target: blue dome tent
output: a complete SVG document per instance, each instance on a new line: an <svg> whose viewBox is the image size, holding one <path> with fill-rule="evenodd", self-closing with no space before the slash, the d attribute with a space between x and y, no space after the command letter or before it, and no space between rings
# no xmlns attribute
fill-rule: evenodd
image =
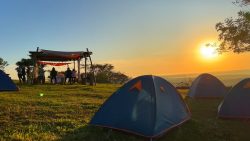
<svg viewBox="0 0 250 141"><path fill-rule="evenodd" d="M218 109L218 116L221 118L237 118L242 119L240 118L246 119L250 119L250 78L248 78L243 80L234 86L226 96L224 100L219 106Z"/></svg>
<svg viewBox="0 0 250 141"><path fill-rule="evenodd" d="M183 123L190 119L190 113L188 108L174 86L165 80L159 77L150 75L144 75L136 78L130 81L123 86L112 95L101 107L96 113L89 124L104 127L120 130L127 132L136 134L145 137L154 138Z"/></svg>
<svg viewBox="0 0 250 141"><path fill-rule="evenodd" d="M3 91L17 91L18 89L17 87L13 82L10 77L1 70L0 71L0 92Z"/></svg>
<svg viewBox="0 0 250 141"><path fill-rule="evenodd" d="M225 86L219 79L212 75L207 73L206 73L199 75L193 82L191 87L188 93L188 97L195 98L215 98L224 97L227 91Z"/></svg>

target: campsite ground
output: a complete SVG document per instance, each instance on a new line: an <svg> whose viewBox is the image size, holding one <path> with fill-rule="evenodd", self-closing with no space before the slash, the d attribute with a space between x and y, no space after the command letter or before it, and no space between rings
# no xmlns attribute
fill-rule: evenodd
<svg viewBox="0 0 250 141"><path fill-rule="evenodd" d="M95 87L78 85L36 85L34 86L22 85L19 92L0 92L0 140L23 140L27 141L32 140L65 140L108 141L142 141L146 139L128 134L101 128L88 126L88 123L93 115L101 105L120 85L99 84ZM160 141L193 141L197 140L210 141L245 141L249 140L250 126L250 121L242 120L241 121L223 120L216 118L217 108L221 100L215 99L197 100L185 99L192 113L192 119L178 128L172 130L157 140ZM181 94L185 97L187 90L182 90ZM43 96L39 94L43 92Z"/></svg>

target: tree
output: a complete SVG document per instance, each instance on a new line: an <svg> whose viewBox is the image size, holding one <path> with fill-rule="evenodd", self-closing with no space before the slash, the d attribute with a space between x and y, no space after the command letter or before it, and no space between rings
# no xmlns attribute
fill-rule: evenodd
<svg viewBox="0 0 250 141"><path fill-rule="evenodd" d="M120 72L113 72L110 78L110 82L113 83L118 84L122 84L128 81L129 79L130 78L126 75Z"/></svg>
<svg viewBox="0 0 250 141"><path fill-rule="evenodd" d="M216 24L216 29L219 33L219 39L221 42L219 46L219 52L232 51L236 53L247 52L245 51L250 51L250 11L240 11L238 12L238 16L236 19L230 18L225 19L225 21L224 22L220 22ZM250 0L237 0L233 3L241 6L246 6L250 5Z"/></svg>
<svg viewBox="0 0 250 141"><path fill-rule="evenodd" d="M16 62L16 65L19 66L23 66L27 67L30 66L34 66L34 61L32 59L28 59L22 58L20 61Z"/></svg>
<svg viewBox="0 0 250 141"><path fill-rule="evenodd" d="M5 67L8 66L8 62L3 60L0 56L0 70L4 70Z"/></svg>
<svg viewBox="0 0 250 141"><path fill-rule="evenodd" d="M250 0L235 0L237 1L233 2L235 4L241 6L246 6L250 4Z"/></svg>
<svg viewBox="0 0 250 141"><path fill-rule="evenodd" d="M96 82L99 83L118 83L120 84L125 82L129 80L129 77L126 75L120 72L117 72L113 71L114 67L113 65L109 64L95 64L92 66L92 70L94 73L96 78Z"/></svg>

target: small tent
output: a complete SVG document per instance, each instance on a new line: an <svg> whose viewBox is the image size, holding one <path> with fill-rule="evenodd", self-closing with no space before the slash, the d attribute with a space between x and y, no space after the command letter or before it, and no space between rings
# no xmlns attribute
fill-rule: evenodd
<svg viewBox="0 0 250 141"><path fill-rule="evenodd" d="M10 77L1 70L0 71L0 92L3 91L17 91L18 89L17 87L13 82Z"/></svg>
<svg viewBox="0 0 250 141"><path fill-rule="evenodd" d="M130 81L123 86L114 93L101 107L96 113L92 119L90 124L103 127L120 130L127 132L133 133L145 137L154 138L179 125L190 119L190 113L187 106L175 88L175 87L165 80L159 77L150 75L144 75L136 78Z"/></svg>
<svg viewBox="0 0 250 141"><path fill-rule="evenodd" d="M195 98L213 98L224 97L227 91L225 86L219 79L214 76L210 74L205 73L200 75L199 75L193 82L188 94L188 97Z"/></svg>
<svg viewBox="0 0 250 141"><path fill-rule="evenodd" d="M218 116L221 118L250 118L250 78L248 78L243 80L234 86L225 97L225 98L219 106L218 109Z"/></svg>

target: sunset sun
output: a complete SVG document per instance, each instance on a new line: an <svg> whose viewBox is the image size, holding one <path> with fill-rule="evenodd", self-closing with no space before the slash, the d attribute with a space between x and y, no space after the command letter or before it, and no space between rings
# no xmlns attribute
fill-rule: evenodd
<svg viewBox="0 0 250 141"><path fill-rule="evenodd" d="M216 49L217 48L212 46L206 45L202 45L200 48L200 53L203 58L208 59L212 59L218 57L218 53Z"/></svg>

